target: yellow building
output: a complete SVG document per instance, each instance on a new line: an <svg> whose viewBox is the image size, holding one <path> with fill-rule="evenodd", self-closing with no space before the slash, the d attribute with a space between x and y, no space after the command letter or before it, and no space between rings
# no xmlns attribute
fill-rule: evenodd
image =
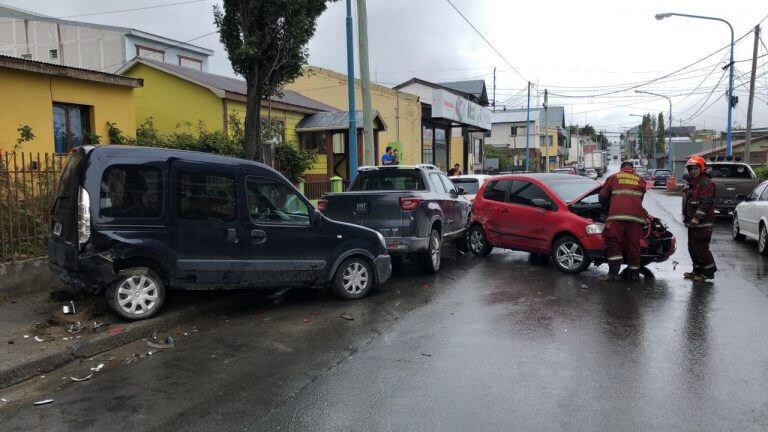
<svg viewBox="0 0 768 432"><path fill-rule="evenodd" d="M135 122L134 90L142 87L142 80L134 78L0 55L0 94L2 98L0 105L0 150L13 151L20 136L18 129L27 125L36 138L21 144L19 151L37 153L65 153L73 147L91 142L98 134L104 142L108 135L107 122L115 123L131 137Z"/></svg>
<svg viewBox="0 0 768 432"><path fill-rule="evenodd" d="M387 145L399 149L401 164L417 164L422 162L421 155L421 105L417 96L378 85L372 83L371 90L372 109L376 111L387 128L379 131L378 146L378 151L374 158L377 166ZM305 68L304 75L285 87L306 96L342 110L348 110L347 76L333 71L314 66ZM356 93L356 110L362 110L362 97L360 81L356 79L355 83Z"/></svg>
<svg viewBox="0 0 768 432"><path fill-rule="evenodd" d="M140 58L136 58L121 68L118 73L143 79L144 87L136 91L136 128L150 118L158 132L168 134L179 130L196 129L201 121L207 130L229 130L228 119L234 114L244 121L246 108L246 84L244 80L218 75L182 66ZM262 102L261 116L264 121L279 125L283 133L282 140L298 147L305 147L301 137L296 130L296 126L306 115L328 111L337 111L337 109L289 90L284 90L280 96L275 96ZM319 152L316 166L305 174L326 175L325 152Z"/></svg>

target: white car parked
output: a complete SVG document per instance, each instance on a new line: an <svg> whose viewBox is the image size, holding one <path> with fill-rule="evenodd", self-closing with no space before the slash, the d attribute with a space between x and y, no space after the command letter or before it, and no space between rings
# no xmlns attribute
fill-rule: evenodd
<svg viewBox="0 0 768 432"><path fill-rule="evenodd" d="M586 169L586 175L589 179L596 180L597 180L598 176L597 172L594 169L590 168L588 169Z"/></svg>
<svg viewBox="0 0 768 432"><path fill-rule="evenodd" d="M485 180L492 176L486 175L462 175L460 176L453 176L449 177L455 186L464 188L465 193L465 197L472 202L478 190Z"/></svg>
<svg viewBox="0 0 768 432"><path fill-rule="evenodd" d="M742 240L746 238L754 239L758 241L758 252L764 255L768 255L768 181L764 181L755 188L745 200L738 204L734 212L732 234L734 240Z"/></svg>

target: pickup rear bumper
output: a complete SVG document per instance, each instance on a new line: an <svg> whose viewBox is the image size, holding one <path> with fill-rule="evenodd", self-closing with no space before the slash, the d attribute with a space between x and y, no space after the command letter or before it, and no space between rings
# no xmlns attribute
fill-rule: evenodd
<svg viewBox="0 0 768 432"><path fill-rule="evenodd" d="M385 237L388 252L393 255L397 255L423 251L427 249L429 238L413 237Z"/></svg>
<svg viewBox="0 0 768 432"><path fill-rule="evenodd" d="M735 209L739 202L739 200L734 197L716 197L714 206L716 210L721 211L731 211Z"/></svg>

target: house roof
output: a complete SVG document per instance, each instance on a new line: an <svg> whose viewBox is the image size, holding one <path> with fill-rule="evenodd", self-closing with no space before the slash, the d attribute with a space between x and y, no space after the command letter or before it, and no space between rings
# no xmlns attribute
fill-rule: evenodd
<svg viewBox="0 0 768 432"><path fill-rule="evenodd" d="M220 98L225 98L244 101L247 94L247 86L244 80L211 73L179 65L142 58L134 58L132 61L120 68L117 72L123 74L130 70L138 64L143 64L209 89ZM270 100L290 106L315 112L320 111L338 111L338 109L302 95L290 90L282 90L282 96L272 96Z"/></svg>
<svg viewBox="0 0 768 432"><path fill-rule="evenodd" d="M131 28L67 20L53 17L30 11L23 9L0 4L0 17L4 17L23 20L36 21L42 21L80 27L85 27L108 30L125 33L137 37L153 41L164 43L195 52L202 55L209 56L213 56L213 51L207 48L202 47Z"/></svg>
<svg viewBox="0 0 768 432"><path fill-rule="evenodd" d="M485 83L483 80L465 81L446 83L434 83L415 77L407 81L393 87L394 90L399 90L412 84L421 84L436 89L441 89L446 90L484 106L488 106L487 93L485 89ZM482 89L478 91L479 86L482 85Z"/></svg>
<svg viewBox="0 0 768 432"><path fill-rule="evenodd" d="M488 100L485 80L470 80L466 81L444 82L437 84L449 89L473 96L478 100L481 105L486 106L488 105Z"/></svg>
<svg viewBox="0 0 768 432"><path fill-rule="evenodd" d="M524 108L520 109L509 109L502 111L496 111L492 113L491 119L492 123L525 122L527 117L527 109ZM548 106L547 113L546 126L550 128L559 127L565 128L564 106ZM544 108L530 108L530 120L537 123L543 123L544 112Z"/></svg>
<svg viewBox="0 0 768 432"><path fill-rule="evenodd" d="M720 145L722 146L715 147L694 153L689 156L700 156L705 157L709 155L713 155L719 152L725 151L728 145ZM737 147L744 146L746 140L740 140L736 141L732 141L732 151ZM751 141L750 147L759 141L768 140L768 136L762 136L764 137L753 138Z"/></svg>
<svg viewBox="0 0 768 432"><path fill-rule="evenodd" d="M306 116L296 125L296 132L302 132L332 130L345 130L349 128L349 111L337 111L335 112L320 112ZM372 117L375 129L384 131L388 128L376 109L372 111ZM355 119L358 130L363 128L363 111L356 111Z"/></svg>
<svg viewBox="0 0 768 432"><path fill-rule="evenodd" d="M90 81L105 84L115 85L136 88L143 86L143 80L138 78L133 78L115 74L54 64L31 60L23 59L16 57L0 55L0 67L41 74Z"/></svg>

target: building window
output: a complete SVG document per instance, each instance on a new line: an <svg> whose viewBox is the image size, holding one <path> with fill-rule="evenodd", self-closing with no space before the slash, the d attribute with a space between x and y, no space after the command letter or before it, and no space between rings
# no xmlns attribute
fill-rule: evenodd
<svg viewBox="0 0 768 432"><path fill-rule="evenodd" d="M31 60L32 58L32 54L28 53L24 53L26 54L21 54L21 58Z"/></svg>
<svg viewBox="0 0 768 432"><path fill-rule="evenodd" d="M517 136L518 134L518 126L511 126L510 131L510 136Z"/></svg>
<svg viewBox="0 0 768 432"><path fill-rule="evenodd" d="M153 48L137 45L136 46L136 57L159 61L164 61L164 51Z"/></svg>
<svg viewBox="0 0 768 432"><path fill-rule="evenodd" d="M182 66L187 67L198 70L202 70L202 61L197 59L181 55L178 56L179 65Z"/></svg>
<svg viewBox="0 0 768 432"><path fill-rule="evenodd" d="M326 137L326 132L309 132L301 134L300 145L301 149L307 151L312 151L323 154L326 152L326 147L325 143Z"/></svg>
<svg viewBox="0 0 768 432"><path fill-rule="evenodd" d="M58 50L56 49L53 49L49 50L49 56L51 60L55 60L58 59Z"/></svg>
<svg viewBox="0 0 768 432"><path fill-rule="evenodd" d="M91 107L58 103L53 103L53 122L55 153L68 153L72 148L89 143L88 135L90 130Z"/></svg>

